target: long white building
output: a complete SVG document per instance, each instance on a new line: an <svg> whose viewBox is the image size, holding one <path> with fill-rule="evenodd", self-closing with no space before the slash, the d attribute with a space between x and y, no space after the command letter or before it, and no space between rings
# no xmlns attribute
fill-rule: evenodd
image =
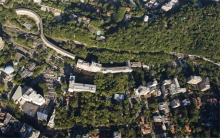
<svg viewBox="0 0 220 138"><path fill-rule="evenodd" d="M71 92L88 92L95 93L96 91L96 86L95 85L85 84L79 83L75 83L75 76L73 76L71 75L69 79L69 86L68 91Z"/></svg>
<svg viewBox="0 0 220 138"><path fill-rule="evenodd" d="M77 62L77 63L76 67L83 70L91 72L101 72L105 74L108 73L127 73L132 72L132 68L128 66L116 67L102 67L102 64L97 63L93 62L90 63L79 59Z"/></svg>

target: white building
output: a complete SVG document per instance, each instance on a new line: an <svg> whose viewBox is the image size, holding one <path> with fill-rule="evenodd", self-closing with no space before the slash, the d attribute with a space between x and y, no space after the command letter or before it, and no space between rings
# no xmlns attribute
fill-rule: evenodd
<svg viewBox="0 0 220 138"><path fill-rule="evenodd" d="M119 67L102 67L102 64L96 63L94 62L90 63L79 59L77 62L77 63L76 67L80 69L82 69L86 71L93 72L111 73L122 73L120 72L125 73L132 72L132 71L131 67L127 66Z"/></svg>
<svg viewBox="0 0 220 138"><path fill-rule="evenodd" d="M121 138L121 132L115 131L113 133L113 138Z"/></svg>
<svg viewBox="0 0 220 138"><path fill-rule="evenodd" d="M94 62L90 63L79 59L77 62L77 66L76 67L87 71L94 72L101 72L102 68L102 64L99 64Z"/></svg>
<svg viewBox="0 0 220 138"><path fill-rule="evenodd" d="M168 91L164 85L161 86L161 90L164 98L165 97L168 95Z"/></svg>
<svg viewBox="0 0 220 138"><path fill-rule="evenodd" d="M69 81L69 86L68 91L71 92L88 92L95 93L96 91L96 86L95 85L85 84L79 83L75 83L75 76L72 76L71 74Z"/></svg>
<svg viewBox="0 0 220 138"><path fill-rule="evenodd" d="M114 94L114 99L118 101L119 101L119 102L124 100L124 94Z"/></svg>
<svg viewBox="0 0 220 138"><path fill-rule="evenodd" d="M48 127L53 128L54 128L55 124L54 120L55 118L55 108L51 116L47 125Z"/></svg>
<svg viewBox="0 0 220 138"><path fill-rule="evenodd" d="M164 80L163 83L163 85L170 85L172 83L171 80Z"/></svg>
<svg viewBox="0 0 220 138"><path fill-rule="evenodd" d="M150 92L150 88L149 88L145 86L140 85L137 89L134 89L135 95L138 96L145 95L149 93Z"/></svg>
<svg viewBox="0 0 220 138"><path fill-rule="evenodd" d="M202 80L203 79L199 76L191 76L187 79L187 83L192 84L197 84L201 82Z"/></svg>
<svg viewBox="0 0 220 138"><path fill-rule="evenodd" d="M146 83L148 84L145 86L141 85L136 89L134 89L135 95L138 96L144 95L155 92L156 88L156 87L158 84L158 83L156 80L153 82Z"/></svg>
<svg viewBox="0 0 220 138"><path fill-rule="evenodd" d="M166 112L164 113L169 113L170 112L168 106L166 102L161 102L160 104L159 102L158 108L159 106L159 110Z"/></svg>
<svg viewBox="0 0 220 138"><path fill-rule="evenodd" d="M31 88L29 88L26 86L22 88L20 87L22 86L18 86L18 87L13 96L12 95L12 99L17 105L18 103L22 105L26 102L30 102L40 106L44 104L45 102L45 101L44 97L39 94L35 93L37 92L35 91Z"/></svg>
<svg viewBox="0 0 220 138"><path fill-rule="evenodd" d="M40 3L38 4L42 3L42 0L33 0L34 3Z"/></svg>
<svg viewBox="0 0 220 138"><path fill-rule="evenodd" d="M153 116L154 122L162 122L162 116L160 115L155 115L157 116Z"/></svg>
<svg viewBox="0 0 220 138"><path fill-rule="evenodd" d="M177 78L174 78L172 81L173 84L175 85L176 89L180 88L180 86Z"/></svg>
<svg viewBox="0 0 220 138"><path fill-rule="evenodd" d="M1 51L4 47L5 42L0 36L0 49Z"/></svg>
<svg viewBox="0 0 220 138"><path fill-rule="evenodd" d="M150 21L149 20L149 16L148 15L144 15L143 21L146 22Z"/></svg>
<svg viewBox="0 0 220 138"><path fill-rule="evenodd" d="M179 4L178 1L179 0L171 0L171 1L162 6L161 9L167 12L168 11L175 7Z"/></svg>
<svg viewBox="0 0 220 138"><path fill-rule="evenodd" d="M180 88L180 86L177 78L175 78L172 80L172 84L170 86L170 91L171 95L174 95L180 93L185 93L186 92L186 88Z"/></svg>

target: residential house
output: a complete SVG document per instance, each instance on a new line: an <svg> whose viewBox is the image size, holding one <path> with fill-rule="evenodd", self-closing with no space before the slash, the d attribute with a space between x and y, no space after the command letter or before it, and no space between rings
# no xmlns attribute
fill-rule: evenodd
<svg viewBox="0 0 220 138"><path fill-rule="evenodd" d="M120 101L119 102L124 100L124 94L114 94L114 98L116 101Z"/></svg>
<svg viewBox="0 0 220 138"><path fill-rule="evenodd" d="M182 102L182 105L185 106L190 105L191 104L190 100L186 99L185 98Z"/></svg>
<svg viewBox="0 0 220 138"><path fill-rule="evenodd" d="M197 84L201 82L202 80L203 79L199 76L189 76L191 77L187 78L187 83L192 84Z"/></svg>
<svg viewBox="0 0 220 138"><path fill-rule="evenodd" d="M145 95L150 92L150 88L149 88L145 86L140 85L137 89L134 89L135 95L139 96L144 95Z"/></svg>
<svg viewBox="0 0 220 138"><path fill-rule="evenodd" d="M139 62L131 62L129 59L126 63L126 65L133 68L137 67L141 67L150 69L151 68L143 63Z"/></svg>
<svg viewBox="0 0 220 138"><path fill-rule="evenodd" d="M40 131L36 130L32 127L26 124L24 124L20 131L20 134L22 138L28 138L26 137L33 138L38 138L40 134Z"/></svg>
<svg viewBox="0 0 220 138"><path fill-rule="evenodd" d="M97 41L105 40L106 39L105 36L97 35L96 38Z"/></svg>
<svg viewBox="0 0 220 138"><path fill-rule="evenodd" d="M23 25L26 29L31 30L32 26L32 25L27 22L26 21Z"/></svg>
<svg viewBox="0 0 220 138"><path fill-rule="evenodd" d="M161 88L162 93L164 98L168 95L168 91L164 85L162 85Z"/></svg>
<svg viewBox="0 0 220 138"><path fill-rule="evenodd" d="M170 104L171 106L171 108L176 108L180 106L180 102L179 99L173 99Z"/></svg>
<svg viewBox="0 0 220 138"><path fill-rule="evenodd" d="M47 6L43 6L42 4L41 9L41 10L45 12L50 10L49 9Z"/></svg>
<svg viewBox="0 0 220 138"><path fill-rule="evenodd" d="M41 4L42 2L42 0L33 0L34 3L37 3Z"/></svg>
<svg viewBox="0 0 220 138"><path fill-rule="evenodd" d="M28 68L29 71L33 71L35 68L36 64L34 63L32 63Z"/></svg>
<svg viewBox="0 0 220 138"><path fill-rule="evenodd" d="M169 113L169 111L170 113L169 108L166 102L163 102L159 103L159 110L166 112L164 113Z"/></svg>
<svg viewBox="0 0 220 138"><path fill-rule="evenodd" d="M2 38L1 36L0 39L0 50L2 50L4 48L5 42Z"/></svg>
<svg viewBox="0 0 220 138"><path fill-rule="evenodd" d="M185 93L186 92L186 88L180 88L180 86L177 78L175 78L172 80L172 84L170 86L170 91L171 95L174 95L180 93Z"/></svg>
<svg viewBox="0 0 220 138"><path fill-rule="evenodd" d="M121 132L118 131L114 131L113 134L113 138L121 138Z"/></svg>
<svg viewBox="0 0 220 138"><path fill-rule="evenodd" d="M153 116L154 122L162 122L162 116L160 115L155 115L157 116Z"/></svg>
<svg viewBox="0 0 220 138"><path fill-rule="evenodd" d="M37 111L39 107L39 106L29 102L25 102L22 106L22 111L27 115L32 118L35 118L37 115Z"/></svg>
<svg viewBox="0 0 220 138"><path fill-rule="evenodd" d="M143 135L146 135L151 133L151 128L149 122L149 117L145 117L141 116L140 119L140 123L141 131Z"/></svg>
<svg viewBox="0 0 220 138"><path fill-rule="evenodd" d="M165 80L161 83L166 86L167 85L169 85L173 82L170 80Z"/></svg>
<svg viewBox="0 0 220 138"><path fill-rule="evenodd" d="M124 18L124 22L126 22L130 21L131 17L131 15L129 14L125 14Z"/></svg>
<svg viewBox="0 0 220 138"><path fill-rule="evenodd" d="M185 125L185 130L187 133L191 133L191 129L189 125Z"/></svg>
<svg viewBox="0 0 220 138"><path fill-rule="evenodd" d="M200 91L205 91L209 89L210 89L210 85L209 78L207 77L205 78L203 78L201 82L198 84Z"/></svg>
<svg viewBox="0 0 220 138"><path fill-rule="evenodd" d="M179 4L178 0L171 0L171 1L162 6L161 9L167 12L168 11L175 7L179 5Z"/></svg>
<svg viewBox="0 0 220 138"><path fill-rule="evenodd" d="M37 118L39 121L43 121L47 122L48 114L48 110L46 106L42 106L38 108L37 113Z"/></svg>
<svg viewBox="0 0 220 138"><path fill-rule="evenodd" d="M176 89L180 88L180 86L177 78L174 78L172 81L173 84L175 85Z"/></svg>
<svg viewBox="0 0 220 138"><path fill-rule="evenodd" d="M88 92L95 93L96 91L96 86L95 85L85 84L79 83L75 83L75 76L72 76L71 74L69 81L69 86L68 91L71 92Z"/></svg>
<svg viewBox="0 0 220 138"><path fill-rule="evenodd" d="M131 8L130 7L126 7L126 11L129 12L130 12Z"/></svg>

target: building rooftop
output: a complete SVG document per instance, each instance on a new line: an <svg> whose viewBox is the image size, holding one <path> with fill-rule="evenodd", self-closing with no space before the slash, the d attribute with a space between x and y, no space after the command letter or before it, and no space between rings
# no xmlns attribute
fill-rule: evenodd
<svg viewBox="0 0 220 138"><path fill-rule="evenodd" d="M8 65L9 66L6 66L5 70L4 70L6 74L10 75L11 74L14 72L14 68L12 66Z"/></svg>
<svg viewBox="0 0 220 138"><path fill-rule="evenodd" d="M114 131L113 134L113 138L121 138L121 132L118 131Z"/></svg>
<svg viewBox="0 0 220 138"><path fill-rule="evenodd" d="M210 89L210 85L209 78L207 77L205 78L203 78L201 82L198 84L199 88L201 91L205 91L209 89Z"/></svg>
<svg viewBox="0 0 220 138"><path fill-rule="evenodd" d="M27 22L26 22L22 25L25 27L27 28L25 29L31 30L32 26L32 25Z"/></svg>
<svg viewBox="0 0 220 138"><path fill-rule="evenodd" d="M22 86L18 86L18 87L13 96L12 95L12 99L17 105L19 101L21 103L19 104L24 103L25 103L25 101L31 102L37 105L42 105L46 102L45 101L44 97L39 94L35 93L37 92L33 90L33 89L26 86L22 88L20 87Z"/></svg>
<svg viewBox="0 0 220 138"><path fill-rule="evenodd" d="M38 105L32 104L34 103L25 102L22 107L23 112L28 115L34 118L36 115L37 111L39 107Z"/></svg>
<svg viewBox="0 0 220 138"><path fill-rule="evenodd" d="M120 101L124 100L124 94L114 94L114 99L118 101Z"/></svg>
<svg viewBox="0 0 220 138"><path fill-rule="evenodd" d="M163 110L165 113L169 113L169 108L166 102L163 102L159 103L159 110Z"/></svg>
<svg viewBox="0 0 220 138"><path fill-rule="evenodd" d="M110 73L115 73L126 72L124 73L128 72L132 72L132 70L129 66L115 67L102 67L102 64L96 63L94 62L90 63L79 59L77 62L77 68L78 68L91 72L95 72Z"/></svg>
<svg viewBox="0 0 220 138"><path fill-rule="evenodd" d="M172 100L170 104L171 106L171 108L176 108L180 106L180 102L179 99L175 99L173 100Z"/></svg>
<svg viewBox="0 0 220 138"><path fill-rule="evenodd" d="M31 70L35 70L34 69L36 65L37 64L33 63L28 67L28 70L33 71Z"/></svg>
<svg viewBox="0 0 220 138"><path fill-rule="evenodd" d="M12 100L17 104L25 92L22 90L21 86L18 86L15 92L14 93L13 97L12 95Z"/></svg>
<svg viewBox="0 0 220 138"><path fill-rule="evenodd" d="M37 92L35 91L31 88L29 88L22 97L22 99L24 99L26 101L32 102L37 105L42 105L46 102L45 101L44 97L39 94L35 93Z"/></svg>
<svg viewBox="0 0 220 138"><path fill-rule="evenodd" d="M83 92L83 91L95 93L96 91L96 86L95 85L85 84L79 83L75 83L75 76L72 76L71 74L69 81L69 86L68 91L71 92Z"/></svg>
<svg viewBox="0 0 220 138"><path fill-rule="evenodd" d="M189 76L191 77L187 78L187 83L192 84L197 84L202 81L202 78L199 76Z"/></svg>
<svg viewBox="0 0 220 138"><path fill-rule="evenodd" d="M145 86L140 85L137 89L134 89L135 95L145 95L150 92L150 88L149 88Z"/></svg>

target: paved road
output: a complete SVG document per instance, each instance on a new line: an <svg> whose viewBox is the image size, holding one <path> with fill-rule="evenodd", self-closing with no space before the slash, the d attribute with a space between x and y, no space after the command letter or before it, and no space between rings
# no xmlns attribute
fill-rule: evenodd
<svg viewBox="0 0 220 138"><path fill-rule="evenodd" d="M182 53L169 52L168 54L177 56L178 58L178 55L185 55L192 58L198 58L206 61L215 65L219 66L220 68L220 63L217 63L211 60L204 57L202 57L197 55L193 55Z"/></svg>
<svg viewBox="0 0 220 138"><path fill-rule="evenodd" d="M26 15L31 17L35 20L37 25L40 32L40 35L42 40L45 44L48 47L54 50L58 53L64 56L66 56L70 58L75 59L75 55L69 52L62 49L48 41L44 35L43 29L43 25L42 20L38 14L28 9L16 9L17 16L18 15Z"/></svg>

